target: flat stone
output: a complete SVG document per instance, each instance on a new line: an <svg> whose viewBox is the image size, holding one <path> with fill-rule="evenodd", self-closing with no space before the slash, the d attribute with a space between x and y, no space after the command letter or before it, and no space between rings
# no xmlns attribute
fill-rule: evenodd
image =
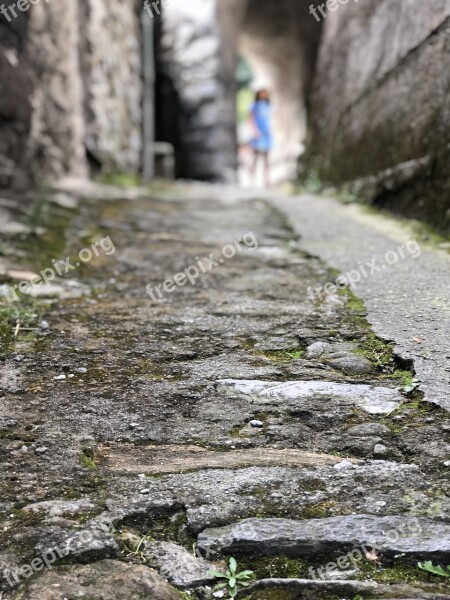
<svg viewBox="0 0 450 600"><path fill-rule="evenodd" d="M176 587L183 589L205 585L212 585L216 578L209 576L207 572L216 567L202 558L195 556L177 544L166 542L154 542L146 544L144 552L145 557L149 566L155 569L167 580Z"/></svg>
<svg viewBox="0 0 450 600"><path fill-rule="evenodd" d="M256 349L266 351L285 351L294 350L298 349L299 342L296 336L270 336L257 342L254 347Z"/></svg>
<svg viewBox="0 0 450 600"><path fill-rule="evenodd" d="M21 509L25 512L30 512L39 514L43 514L48 517L73 516L83 514L88 514L98 509L98 505L85 500L75 500L71 501L57 500L52 501L45 501L28 505Z"/></svg>
<svg viewBox="0 0 450 600"><path fill-rule="evenodd" d="M36 555L40 556L52 552L58 557L65 562L86 562L115 557L119 548L113 536L93 527L74 532L56 527L47 528L40 538L35 548Z"/></svg>
<svg viewBox="0 0 450 600"><path fill-rule="evenodd" d="M325 354L332 353L333 351L333 345L330 343L321 341L317 341L307 347L305 355L306 359L317 359L321 357Z"/></svg>
<svg viewBox="0 0 450 600"><path fill-rule="evenodd" d="M263 453L257 448L224 452L213 451L197 446L180 446L176 445L162 446L147 446L137 447L130 444L111 444L107 446L99 446L96 450L103 460L104 467L109 470L124 473L152 474L179 473L195 470L221 468L225 469L242 468L248 466L309 466L332 465L340 462L341 458L331 455L315 453L292 449L281 449L265 448Z"/></svg>
<svg viewBox="0 0 450 600"><path fill-rule="evenodd" d="M298 521L283 519L248 519L225 527L208 529L199 535L198 544L219 552L226 549L227 554L262 555L283 555L295 557L308 557L326 555L336 551L347 552L358 547L375 545L378 553L391 557L397 554L404 554L408 557L420 560L429 560L446 564L450 564L450 525L422 518L418 519L398 516L378 517L367 515L350 515L348 516Z"/></svg>
<svg viewBox="0 0 450 600"><path fill-rule="evenodd" d="M90 565L80 565L55 568L43 572L31 581L27 581L24 587L14 596L14 600L61 600L65 598L95 598L95 600L129 600L133 598L139 598L145 600L182 600L181 594L161 578L154 570L142 565L138 565L112 560L102 560Z"/></svg>
<svg viewBox="0 0 450 600"><path fill-rule="evenodd" d="M347 354L349 355L334 358L330 358L324 361L331 366L344 372L344 373L365 374L372 374L375 370L373 365L369 360L362 356Z"/></svg>
<svg viewBox="0 0 450 600"><path fill-rule="evenodd" d="M391 433L391 430L387 426L377 423L363 423L350 428L346 432L347 435L360 436L360 437L381 436L386 435Z"/></svg>
<svg viewBox="0 0 450 600"><path fill-rule="evenodd" d="M19 426L19 422L15 419L11 417L7 416L0 416L0 432L2 432L15 428Z"/></svg>
<svg viewBox="0 0 450 600"><path fill-rule="evenodd" d="M287 404L300 409L320 411L324 406L328 408L331 400L336 411L341 407L347 407L351 406L359 408L370 414L389 414L399 407L403 399L398 390L368 385L335 383L331 382L313 381L270 382L255 380L230 380L218 380L218 391L229 397L238 396L247 398L251 402L261 405L270 405Z"/></svg>
<svg viewBox="0 0 450 600"><path fill-rule="evenodd" d="M319 341L310 345L306 351L306 358L311 359L317 359L345 372L361 374L369 373L373 373L375 369L374 365L366 358L358 354L356 346L347 342L342 342L332 343Z"/></svg>

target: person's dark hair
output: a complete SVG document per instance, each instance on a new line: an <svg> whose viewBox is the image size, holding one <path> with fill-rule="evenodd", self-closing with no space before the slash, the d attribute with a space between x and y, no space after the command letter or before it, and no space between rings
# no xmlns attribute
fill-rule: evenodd
<svg viewBox="0 0 450 600"><path fill-rule="evenodd" d="M255 98L255 102L264 101L270 104L270 97L268 91L265 89L261 89L256 92Z"/></svg>

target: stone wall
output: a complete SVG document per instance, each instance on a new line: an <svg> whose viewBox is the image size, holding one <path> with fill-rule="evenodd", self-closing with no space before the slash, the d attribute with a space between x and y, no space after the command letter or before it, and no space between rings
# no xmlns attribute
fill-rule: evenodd
<svg viewBox="0 0 450 600"><path fill-rule="evenodd" d="M238 0L228 0L227 4L218 5L216 0L173 0L163 14L159 42L157 92L161 111L159 115L166 125L158 131L160 140L173 143L177 150L177 176L210 180L234 180L236 163L235 118L235 91L234 62L236 50L232 41L235 29L234 14L242 10ZM222 25L229 21L230 29L226 33Z"/></svg>
<svg viewBox="0 0 450 600"><path fill-rule="evenodd" d="M142 3L137 0L82 0L81 33L83 51L81 68L84 90L84 111L86 124L85 143L90 155L102 165L103 170L135 173L139 168L141 157L141 137L142 133L141 116L141 47L139 13Z"/></svg>
<svg viewBox="0 0 450 600"><path fill-rule="evenodd" d="M316 156L323 177L339 182L362 178L361 187L372 201L409 215L423 218L441 227L446 219L450 228L450 207L448 165L448 125L450 114L450 0L428 0L422 3L411 0L365 0L356 4L352 2L327 15L311 103L313 107L311 157Z"/></svg>
<svg viewBox="0 0 450 600"><path fill-rule="evenodd" d="M67 0L63 3L43 0L9 23L4 17L0 25L0 83L8 92L0 94L0 177L0 184L24 188L34 182L66 175L87 176L90 167L107 172L118 171L135 172L139 169L141 153L141 63L139 9L140 3L136 0Z"/></svg>
<svg viewBox="0 0 450 600"><path fill-rule="evenodd" d="M28 14L24 13L16 19L9 21L4 17L0 17L0 187L10 186L13 180L17 164L22 158L26 149L26 141L30 133L32 109L30 100L31 84L27 60L24 51L26 42L28 22ZM8 8L13 0L8 0L3 4Z"/></svg>

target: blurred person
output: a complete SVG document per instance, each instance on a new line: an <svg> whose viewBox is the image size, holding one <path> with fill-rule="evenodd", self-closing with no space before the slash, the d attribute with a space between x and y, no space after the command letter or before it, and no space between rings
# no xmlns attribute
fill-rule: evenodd
<svg viewBox="0 0 450 600"><path fill-rule="evenodd" d="M270 186L270 155L273 145L271 105L269 92L264 88L256 93L255 101L251 108L250 115L250 120L253 132L253 136L250 145L254 152L254 157L252 169L252 176L256 178L258 164L263 158L264 166L265 185Z"/></svg>

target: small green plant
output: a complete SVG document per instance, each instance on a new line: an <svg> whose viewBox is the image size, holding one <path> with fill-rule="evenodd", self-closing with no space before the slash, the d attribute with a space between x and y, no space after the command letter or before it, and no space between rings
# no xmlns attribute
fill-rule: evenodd
<svg viewBox="0 0 450 600"><path fill-rule="evenodd" d="M35 234L39 227L45 227L48 221L49 205L46 189L42 189L37 195L26 211L24 218L24 222L30 229L32 234Z"/></svg>
<svg viewBox="0 0 450 600"><path fill-rule="evenodd" d="M324 185L319 174L318 170L311 168L307 172L302 184L303 189L308 193L314 194L318 194L322 192Z"/></svg>
<svg viewBox="0 0 450 600"><path fill-rule="evenodd" d="M430 561L426 561L422 563L418 563L418 567L422 570L436 575L450 579L450 565L445 569L439 565L435 565Z"/></svg>
<svg viewBox="0 0 450 600"><path fill-rule="evenodd" d="M225 574L215 570L209 571L209 574L219 579L225 579L226 581L217 585L215 588L216 590L227 589L230 598L235 598L238 591L238 586L247 587L249 584L249 580L254 576L254 572L249 570L245 570L241 572L237 573L237 563L235 559L231 557L228 564L228 569Z"/></svg>
<svg viewBox="0 0 450 600"><path fill-rule="evenodd" d="M420 387L420 381L416 379L413 379L412 381L401 388L402 391L407 395L409 395L413 393L416 389Z"/></svg>

